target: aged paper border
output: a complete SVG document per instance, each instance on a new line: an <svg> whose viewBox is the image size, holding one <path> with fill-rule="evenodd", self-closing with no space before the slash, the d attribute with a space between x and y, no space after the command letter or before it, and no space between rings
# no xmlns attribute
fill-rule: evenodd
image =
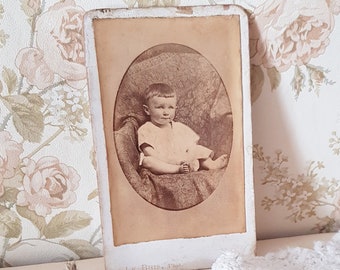
<svg viewBox="0 0 340 270"><path fill-rule="evenodd" d="M239 8L232 6L209 6L211 7L169 8L156 8L133 10L105 10L88 13L85 19L87 50L87 64L89 75L90 100L93 120L94 137L98 166L98 182L100 193L105 253L107 269L142 269L146 267L157 267L155 269L197 268L208 267L222 250L230 249L237 250L243 253L253 253L255 246L255 233L252 166L250 101L249 78L248 29L246 15ZM223 16L239 16L241 41L242 87L242 95L236 98L241 98L243 103L243 111L239 117L243 132L244 179L245 225L243 229L234 231L230 229L219 231L215 229L216 234L212 234L203 230L196 235L182 233L170 235L167 240L155 241L151 238L141 238L140 243L117 246L113 245L114 241L111 203L117 203L111 196L109 183L110 175L107 164L107 151L105 141L103 118L103 103L100 91L98 67L95 51L95 46L93 24L93 20L113 18L137 18L146 17L150 18L199 17L207 17L216 15ZM126 233L135 234L136 227L128 227ZM223 206L218 213L225 222L224 210ZM120 63L121 67L133 62L125 59L125 63ZM124 178L124 174L117 175L115 172L115 177ZM114 171L119 171L119 163L116 159L117 167ZM145 231L137 232L135 236L142 235ZM223 193L216 195L223 197ZM180 234L180 239L175 236ZM116 77L120 80L121 76Z"/></svg>

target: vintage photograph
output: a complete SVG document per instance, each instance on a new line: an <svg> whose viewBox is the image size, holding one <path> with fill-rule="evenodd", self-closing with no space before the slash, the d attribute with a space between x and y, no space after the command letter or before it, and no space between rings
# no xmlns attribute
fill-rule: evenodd
<svg viewBox="0 0 340 270"><path fill-rule="evenodd" d="M167 267L167 262L179 261L179 268L186 268L181 263L189 263L189 268L204 267L192 265L189 261L201 255L197 252L191 253L190 246L203 251L212 244L216 248L206 254L209 262L217 251L230 247L245 252L252 252L255 244L255 232L253 202L251 132L247 21L245 13L233 6L202 7L194 7L99 10L89 14L84 25L87 30L87 63L89 74L89 88L96 157L98 161L98 184L104 235L107 265L138 267L142 264ZM124 257L130 249L136 254L159 254L156 256L143 256L131 262ZM184 257L179 258L178 248L185 248L181 253Z"/></svg>
<svg viewBox="0 0 340 270"><path fill-rule="evenodd" d="M120 164L127 179L138 194L154 205L169 210L182 210L196 205L208 198L217 187L227 167L231 150L233 134L232 123L233 119L227 91L218 73L205 57L196 51L181 44L168 43L157 45L148 49L135 59L126 72L119 87L113 115L114 119L114 139Z"/></svg>
<svg viewBox="0 0 340 270"><path fill-rule="evenodd" d="M93 22L107 156L114 241L116 245L182 237L198 237L224 233L245 232L244 167L242 113L243 115L240 40L239 18L235 16L224 17L216 16L209 18L147 18L94 20ZM200 222L205 219L207 212L214 220L213 225L196 228L191 227L192 222ZM159 117L152 106L158 105L173 111L168 115ZM144 222L138 223L133 222L136 217ZM162 226L169 226L165 234ZM156 101L162 104L151 104ZM164 123L163 129L158 127ZM206 166L211 162L211 168ZM181 224L181 231L177 228Z"/></svg>

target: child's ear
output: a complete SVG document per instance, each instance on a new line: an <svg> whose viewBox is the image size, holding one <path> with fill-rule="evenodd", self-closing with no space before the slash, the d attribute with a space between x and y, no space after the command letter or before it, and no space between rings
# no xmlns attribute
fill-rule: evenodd
<svg viewBox="0 0 340 270"><path fill-rule="evenodd" d="M148 115L149 117L150 114L149 109L147 105L143 105L143 109L147 116Z"/></svg>

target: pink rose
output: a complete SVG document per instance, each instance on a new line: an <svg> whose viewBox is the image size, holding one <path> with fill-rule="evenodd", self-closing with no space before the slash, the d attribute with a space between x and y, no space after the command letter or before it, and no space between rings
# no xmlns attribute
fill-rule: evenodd
<svg viewBox="0 0 340 270"><path fill-rule="evenodd" d="M45 62L43 53L41 50L34 48L25 48L20 50L16 58L16 65L19 69L21 74L27 78L28 83L32 85L36 85L39 89L43 89L47 87L53 83L54 77L54 73L48 66Z"/></svg>
<svg viewBox="0 0 340 270"><path fill-rule="evenodd" d="M334 19L332 14L326 1L314 0L307 1L303 0L290 1L270 0L256 8L251 18L250 25L250 36L251 60L252 64L257 65L263 64L264 67L269 68L275 67L278 71L285 71L293 65L302 65L308 63L312 57L316 57L323 53L329 42L329 36L334 26Z"/></svg>
<svg viewBox="0 0 340 270"><path fill-rule="evenodd" d="M43 157L38 162L28 159L24 160L25 165L22 170L25 174L23 180L23 190L18 193L17 200L17 204L21 206L28 206L29 209L35 211L38 215L43 216L50 214L52 209L66 208L76 201L76 195L74 192L78 187L80 178L75 169L62 163L60 163L58 159L54 157Z"/></svg>
<svg viewBox="0 0 340 270"><path fill-rule="evenodd" d="M329 5L331 11L334 15L338 15L340 12L340 0L326 0L328 5Z"/></svg>
<svg viewBox="0 0 340 270"><path fill-rule="evenodd" d="M14 176L15 172L18 167L20 163L20 155L22 154L23 150L22 144L20 144L12 140L10 133L6 131L2 131L0 134L0 196L4 195L4 190L3 181Z"/></svg>
<svg viewBox="0 0 340 270"><path fill-rule="evenodd" d="M86 82L86 75L84 46L83 25L83 20L84 10L75 4L74 0L65 0L65 1L57 3L50 8L38 18L36 26L37 36L37 45L44 53L45 61L54 72L58 74L67 81L67 83L76 88L81 88L85 86Z"/></svg>

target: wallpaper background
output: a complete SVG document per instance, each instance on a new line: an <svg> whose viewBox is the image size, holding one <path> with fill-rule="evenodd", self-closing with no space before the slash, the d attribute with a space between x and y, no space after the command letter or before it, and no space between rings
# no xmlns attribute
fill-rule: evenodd
<svg viewBox="0 0 340 270"><path fill-rule="evenodd" d="M83 14L90 9L106 7L138 7L156 5L182 5L226 3L226 1L144 0L91 1L87 0L0 0L0 267L102 256L99 208L94 159L84 56ZM257 235L259 239L323 232L338 231L340 227L340 91L339 85L340 59L338 51L340 43L340 0L299 0L293 1L267 0L249 1L231 1L244 7L249 12L252 89L254 174L255 179Z"/></svg>

